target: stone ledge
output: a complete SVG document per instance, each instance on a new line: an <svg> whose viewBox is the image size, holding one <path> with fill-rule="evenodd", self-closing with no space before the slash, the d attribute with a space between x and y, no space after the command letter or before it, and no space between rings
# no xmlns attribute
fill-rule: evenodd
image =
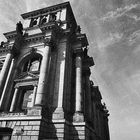
<svg viewBox="0 0 140 140"><path fill-rule="evenodd" d="M19 121L20 120L41 120L42 118L42 116L9 116L11 117L7 116L3 116L5 117L0 117L0 121L10 120L8 121L12 120L11 121L15 120Z"/></svg>

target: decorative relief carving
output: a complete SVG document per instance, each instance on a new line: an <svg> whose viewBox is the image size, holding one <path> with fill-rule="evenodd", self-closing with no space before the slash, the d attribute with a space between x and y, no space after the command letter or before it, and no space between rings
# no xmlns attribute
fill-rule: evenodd
<svg viewBox="0 0 140 140"><path fill-rule="evenodd" d="M32 47L30 50L31 55L32 54L36 52L37 50L37 49Z"/></svg>
<svg viewBox="0 0 140 140"><path fill-rule="evenodd" d="M46 46L50 46L52 41L51 37L49 38L50 37L46 37L44 40L45 47Z"/></svg>

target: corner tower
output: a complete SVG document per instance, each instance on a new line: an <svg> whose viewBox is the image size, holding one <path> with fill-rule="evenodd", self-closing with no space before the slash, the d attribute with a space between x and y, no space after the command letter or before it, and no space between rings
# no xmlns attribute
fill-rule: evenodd
<svg viewBox="0 0 140 140"><path fill-rule="evenodd" d="M7 39L7 42L2 42L0 49L0 125L0 139L17 140L21 139L24 140L48 140L52 139L67 140L79 139L94 140L109 140L108 119L108 112L105 106L101 102L102 98L98 88L93 83L90 79L90 67L94 65L93 58L88 56L87 51L88 42L86 35L81 33L80 26L77 24L70 5L69 2L64 3L41 9L27 13L21 15L24 20L23 26L21 22L17 23L16 31L9 32L4 34Z"/></svg>

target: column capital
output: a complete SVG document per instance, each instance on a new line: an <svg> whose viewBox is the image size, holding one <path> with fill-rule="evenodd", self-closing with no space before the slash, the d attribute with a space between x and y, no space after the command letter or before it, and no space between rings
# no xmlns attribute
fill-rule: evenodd
<svg viewBox="0 0 140 140"><path fill-rule="evenodd" d="M89 45L88 42L86 35L87 34L82 34L80 33L76 35L76 40L79 42L81 42L83 48L84 47Z"/></svg>
<svg viewBox="0 0 140 140"><path fill-rule="evenodd" d="M52 42L51 37L45 37L44 40L44 45L46 46L50 46L51 44L51 40Z"/></svg>
<svg viewBox="0 0 140 140"><path fill-rule="evenodd" d="M39 85L35 84L32 86L36 87Z"/></svg>
<svg viewBox="0 0 140 140"><path fill-rule="evenodd" d="M7 46L8 52L8 53L12 54L14 57L18 55L19 54L19 50L21 49L17 48L18 47L14 44L10 44Z"/></svg>
<svg viewBox="0 0 140 140"><path fill-rule="evenodd" d="M75 52L75 57L81 57L82 58L83 57L83 53L81 52Z"/></svg>
<svg viewBox="0 0 140 140"><path fill-rule="evenodd" d="M19 86L17 85L16 84L14 88L16 89L19 89Z"/></svg>
<svg viewBox="0 0 140 140"><path fill-rule="evenodd" d="M14 46L13 45L9 45L8 47L7 45L8 52L12 54L14 54Z"/></svg>
<svg viewBox="0 0 140 140"><path fill-rule="evenodd" d="M82 54L83 53L82 44L79 42L75 43L73 46L73 50L75 54Z"/></svg>
<svg viewBox="0 0 140 140"><path fill-rule="evenodd" d="M54 48L56 45L55 37L54 39L52 36L47 36L49 37L45 37L44 40L44 45L46 46L50 46L48 47Z"/></svg>

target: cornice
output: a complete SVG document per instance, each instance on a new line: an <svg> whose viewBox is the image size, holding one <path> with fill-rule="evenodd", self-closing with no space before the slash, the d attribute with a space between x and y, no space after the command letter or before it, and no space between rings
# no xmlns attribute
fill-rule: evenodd
<svg viewBox="0 0 140 140"><path fill-rule="evenodd" d="M20 83L20 82L24 82L37 81L39 79L37 78L31 78L27 79L17 79L13 81Z"/></svg>
<svg viewBox="0 0 140 140"><path fill-rule="evenodd" d="M48 30L52 30L56 32L58 32L60 29L60 27L59 27L57 22L49 22L47 23L39 26L39 28L40 28L42 32L44 32Z"/></svg>
<svg viewBox="0 0 140 140"><path fill-rule="evenodd" d="M88 41L86 35L87 34L83 34L79 33L81 34L76 34L76 40L81 42L83 47L90 45L88 43Z"/></svg>
<svg viewBox="0 0 140 140"><path fill-rule="evenodd" d="M83 60L83 66L85 67L89 67L94 66L94 61L92 57L87 56L87 58L86 56Z"/></svg>
<svg viewBox="0 0 140 140"><path fill-rule="evenodd" d="M3 33L3 34L8 40L16 37L17 34L16 31L9 31L11 32Z"/></svg>
<svg viewBox="0 0 140 140"><path fill-rule="evenodd" d="M9 50L6 46L5 48L0 48L0 53L5 53L9 52Z"/></svg>
<svg viewBox="0 0 140 140"><path fill-rule="evenodd" d="M27 42L38 41L44 39L44 34L40 33L38 34L32 35L28 36L28 35L24 37L24 41Z"/></svg>
<svg viewBox="0 0 140 140"><path fill-rule="evenodd" d="M63 3L55 5L41 9L26 13L25 13L21 15L23 19L25 19L39 15L37 16L39 16L45 13L53 12L53 11L64 8L71 5L70 4L69 2L64 2L66 3Z"/></svg>

